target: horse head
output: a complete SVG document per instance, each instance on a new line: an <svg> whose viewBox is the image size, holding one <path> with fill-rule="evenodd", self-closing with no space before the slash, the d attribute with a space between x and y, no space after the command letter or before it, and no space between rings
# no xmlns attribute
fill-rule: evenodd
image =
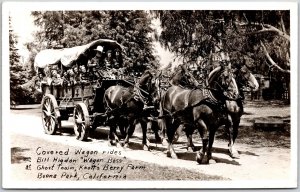
<svg viewBox="0 0 300 192"><path fill-rule="evenodd" d="M227 66L220 66L216 68L209 74L207 81L207 85L211 90L211 91L216 100L237 100L239 96L239 92L237 84L235 80L233 72L231 68Z"/></svg>
<svg viewBox="0 0 300 192"><path fill-rule="evenodd" d="M170 79L170 84L173 85L179 85L185 87L195 86L196 87L200 85L191 73L186 67L183 63L182 65L179 65L178 69L174 72L172 77Z"/></svg>
<svg viewBox="0 0 300 192"><path fill-rule="evenodd" d="M147 102L149 102L155 105L159 103L161 91L160 90L160 80L161 72L159 73L153 70L146 70L140 78L138 82L139 91L139 95L141 96L143 100L147 99Z"/></svg>
<svg viewBox="0 0 300 192"><path fill-rule="evenodd" d="M250 87L252 91L257 91L259 87L259 83L258 82L254 76L247 67L246 65L245 65L240 68L235 70L236 78L237 79L239 88L244 87L242 86Z"/></svg>

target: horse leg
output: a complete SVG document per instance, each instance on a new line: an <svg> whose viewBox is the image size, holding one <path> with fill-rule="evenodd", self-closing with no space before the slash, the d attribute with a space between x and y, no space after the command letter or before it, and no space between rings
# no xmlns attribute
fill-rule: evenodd
<svg viewBox="0 0 300 192"><path fill-rule="evenodd" d="M214 140L215 135L215 131L210 131L209 136L209 141L208 145L207 152L208 163L211 164L215 164L216 162L216 161L212 159L212 148Z"/></svg>
<svg viewBox="0 0 300 192"><path fill-rule="evenodd" d="M185 125L184 124L180 124L176 131L174 135L173 142L173 143L177 142L179 138L182 134L182 132L185 128Z"/></svg>
<svg viewBox="0 0 300 192"><path fill-rule="evenodd" d="M187 138L187 151L189 152L193 152L195 151L195 147L192 141L192 135L194 131L189 125L188 127L184 126L186 127L185 130Z"/></svg>
<svg viewBox="0 0 300 192"><path fill-rule="evenodd" d="M115 139L115 143L117 147L121 147L122 145L120 141L119 137L116 132L116 128L115 131L113 133ZM120 130L120 125L119 128Z"/></svg>
<svg viewBox="0 0 300 192"><path fill-rule="evenodd" d="M150 132L153 126L153 124L152 120L148 119L147 122L147 131Z"/></svg>
<svg viewBox="0 0 300 192"><path fill-rule="evenodd" d="M158 122L158 126L159 126L161 131L161 135L162 145L164 146L168 145L168 141L166 137L166 118L162 118L164 119L159 119Z"/></svg>
<svg viewBox="0 0 300 192"><path fill-rule="evenodd" d="M140 123L141 125L142 130L143 138L142 138L143 150L148 151L149 149L147 139L148 141L147 136L147 122L146 122L142 120Z"/></svg>
<svg viewBox="0 0 300 192"><path fill-rule="evenodd" d="M124 139L126 135L125 129L126 125L126 120L123 118L119 120L119 128L122 138Z"/></svg>
<svg viewBox="0 0 300 192"><path fill-rule="evenodd" d="M147 118L143 118L140 120L145 122L146 123L140 122L141 126L142 130L143 133L144 128L142 126L145 126L146 131L145 135L147 135L147 132L150 132L153 126L153 124L152 120L151 120ZM148 146L150 143L149 139L146 137L146 142Z"/></svg>
<svg viewBox="0 0 300 192"><path fill-rule="evenodd" d="M207 150L208 138L208 130L206 125L203 120L200 119L198 122L198 128L200 135L202 139L202 145L203 145L201 149L198 153L196 157L196 161L200 164L204 163L202 162L207 163L208 161L209 160L205 160L205 154Z"/></svg>
<svg viewBox="0 0 300 192"><path fill-rule="evenodd" d="M129 138L132 136L135 129L135 125L133 120L129 120L129 123L126 130L126 136L124 140L124 147L127 148L129 147Z"/></svg>
<svg viewBox="0 0 300 192"><path fill-rule="evenodd" d="M115 145L115 138L116 126L114 125L110 125L110 127L108 137L108 145L111 146Z"/></svg>
<svg viewBox="0 0 300 192"><path fill-rule="evenodd" d="M234 144L236 138L238 133L238 128L240 120L240 118L235 118L235 121L232 120L232 115L228 115L228 120L225 126L228 131L229 135L229 144L228 144L230 156L233 158L239 158L239 154L237 150L235 149ZM236 117L235 115L234 117Z"/></svg>
<svg viewBox="0 0 300 192"><path fill-rule="evenodd" d="M175 159L179 159L178 158L173 147L172 143L176 129L177 127L173 125L169 127L168 126L166 130L168 139L167 155L167 157L171 157Z"/></svg>
<svg viewBox="0 0 300 192"><path fill-rule="evenodd" d="M160 118L157 120L158 128L160 129L161 133L161 142L163 146L165 146L169 143L168 142L166 138L166 128L167 120L171 118L166 116L165 115L166 112L163 110L162 103L163 102L160 102L159 107L159 114ZM168 123L170 123L169 120Z"/></svg>
<svg viewBox="0 0 300 192"><path fill-rule="evenodd" d="M112 128L111 130L112 130L110 134L110 137L113 138L114 138L115 143L114 143L117 147L121 147L122 146L121 141L117 133L117 127L118 127L121 133L121 137L123 137L122 130L124 133L124 128L122 123L121 118L114 118L113 121L116 121L114 122L111 121L110 124ZM117 125L115 122L118 122Z"/></svg>
<svg viewBox="0 0 300 192"><path fill-rule="evenodd" d="M232 124L233 130L233 134L232 138L233 136L232 143L232 154L234 155L231 155L235 158L239 158L240 157L238 152L234 146L236 138L237 138L238 134L238 130L240 122L240 118L237 114L236 118L233 119L233 126Z"/></svg>
<svg viewBox="0 0 300 192"><path fill-rule="evenodd" d="M124 145L125 132L124 134L125 130L125 127L122 123L121 125L120 123L119 128L121 134L120 137L116 134L115 137L117 138L116 143L117 147L123 147Z"/></svg>
<svg viewBox="0 0 300 192"><path fill-rule="evenodd" d="M159 129L158 122L157 121L153 121L152 123L152 127L151 128L153 131L155 135L156 144L157 143L161 143L162 141L162 140L159 134Z"/></svg>

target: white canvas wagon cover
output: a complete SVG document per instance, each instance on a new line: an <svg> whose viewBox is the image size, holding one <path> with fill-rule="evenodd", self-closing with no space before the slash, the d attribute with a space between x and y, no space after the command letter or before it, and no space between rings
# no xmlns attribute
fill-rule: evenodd
<svg viewBox="0 0 300 192"><path fill-rule="evenodd" d="M50 65L54 65L60 62L63 66L67 67L71 67L75 60L76 61L79 57L79 56L86 53L90 50L94 49L99 45L104 47L104 51L112 49L118 49L123 50L123 46L118 43L115 41L107 39L99 39L85 45L73 47L72 48L56 49L49 49L43 50L36 55L34 63L34 67L37 68L44 68Z"/></svg>

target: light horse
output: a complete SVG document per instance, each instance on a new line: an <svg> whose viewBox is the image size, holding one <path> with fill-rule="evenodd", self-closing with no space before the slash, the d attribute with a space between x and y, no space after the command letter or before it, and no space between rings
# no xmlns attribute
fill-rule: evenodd
<svg viewBox="0 0 300 192"><path fill-rule="evenodd" d="M160 105L160 117L163 117L163 129L166 129L168 140L168 146L167 155L177 159L177 156L172 145L172 143L175 132L179 125L183 125L185 131L188 139L188 148L192 143L192 135L195 129L197 128L202 139L203 146L197 157L197 161L201 163L205 154L207 153L207 159L211 159L211 151L213 139L210 139L211 142L207 149L208 139L210 138L214 138L215 130L222 124L229 126L231 126L229 116L226 112L225 102L228 100L236 100L239 96L237 85L230 68L221 66L213 70L206 81L207 87L195 89L187 89L177 86L171 86L162 97ZM212 104L218 109L216 114L209 111L210 107L207 103ZM211 120L215 125L208 124ZM210 125L209 128L206 124Z"/></svg>
<svg viewBox="0 0 300 192"><path fill-rule="evenodd" d="M153 114L158 107L158 100L160 91L159 86L158 78L149 70L143 74L135 85L130 87L124 87L120 85L112 86L107 89L104 94L104 103L107 107L108 120L108 124L110 127L110 129L108 138L111 145L115 139L119 143L119 139L116 133L116 127L119 126L120 131L123 137L125 137L124 142L124 146L128 148L129 139L132 135L135 129L135 124L140 123L142 128L143 138L142 142L144 150L148 150L147 137L146 138L147 126L147 117Z"/></svg>

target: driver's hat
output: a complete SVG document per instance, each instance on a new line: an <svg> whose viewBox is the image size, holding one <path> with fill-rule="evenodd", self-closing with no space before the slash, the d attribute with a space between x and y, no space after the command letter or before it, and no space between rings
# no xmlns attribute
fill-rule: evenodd
<svg viewBox="0 0 300 192"><path fill-rule="evenodd" d="M95 50L101 52L103 52L103 47L101 46L97 46L97 48L93 50Z"/></svg>

